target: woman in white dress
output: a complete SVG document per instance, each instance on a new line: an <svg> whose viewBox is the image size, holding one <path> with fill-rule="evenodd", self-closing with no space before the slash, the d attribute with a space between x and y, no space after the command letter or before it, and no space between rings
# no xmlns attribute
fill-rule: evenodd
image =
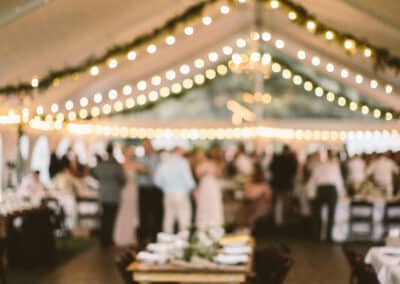
<svg viewBox="0 0 400 284"><path fill-rule="evenodd" d="M135 245L137 241L136 235L136 231L139 224L138 195L136 176L136 172L143 167L134 161L134 150L133 146L127 146L124 150L124 156L125 160L123 166L126 178L126 183L121 193L121 200L115 225L114 230L114 243L118 246L124 246Z"/></svg>
<svg viewBox="0 0 400 284"><path fill-rule="evenodd" d="M199 230L206 230L212 228L219 228L224 225L223 206L221 187L220 181L218 179L220 171L216 163L207 157L203 151L202 157L195 169L195 173L199 181L199 186L196 195L197 206L196 219L196 225Z"/></svg>

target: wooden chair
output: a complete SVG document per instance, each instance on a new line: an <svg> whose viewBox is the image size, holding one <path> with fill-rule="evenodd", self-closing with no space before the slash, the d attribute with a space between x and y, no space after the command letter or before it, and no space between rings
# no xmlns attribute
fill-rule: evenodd
<svg viewBox="0 0 400 284"><path fill-rule="evenodd" d="M118 258L115 263L121 277L125 284L133 284L137 283L133 281L132 276L132 272L128 271L126 269L128 265L132 263L135 259L135 254L132 250L128 249L123 252Z"/></svg>
<svg viewBox="0 0 400 284"><path fill-rule="evenodd" d="M389 233L390 229L394 227L399 228L400 228L400 204L399 200L394 202L390 202L386 203L385 208L384 214L384 218L385 234Z"/></svg>
<svg viewBox="0 0 400 284"><path fill-rule="evenodd" d="M350 205L349 231L349 240L371 240L373 237L374 228L373 221L373 203L366 201L352 201ZM356 232L354 229L355 225L360 225L358 224L362 224L367 225L368 229L366 233Z"/></svg>
<svg viewBox="0 0 400 284"><path fill-rule="evenodd" d="M342 248L344 254L347 260L349 265L351 268L351 272L349 282L351 284L356 284L357 282L357 278L356 273L357 263L362 262L364 258L362 255L356 252L352 249L351 249L349 245L343 245Z"/></svg>
<svg viewBox="0 0 400 284"><path fill-rule="evenodd" d="M286 253L286 249L280 248L266 249L260 250L255 252L254 259L254 270L256 274L255 278L251 282L254 284L282 284L286 278L290 270L294 263L294 260Z"/></svg>

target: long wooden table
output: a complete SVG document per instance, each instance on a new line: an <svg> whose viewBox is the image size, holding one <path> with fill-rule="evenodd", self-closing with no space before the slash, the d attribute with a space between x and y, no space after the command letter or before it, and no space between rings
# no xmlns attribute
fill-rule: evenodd
<svg viewBox="0 0 400 284"><path fill-rule="evenodd" d="M172 264L158 265L147 265L134 262L127 269L132 272L132 277L134 281L143 284L164 282L165 283L171 282L186 283L244 283L248 274L250 273L249 267L247 265L233 266L218 266L206 268L190 268Z"/></svg>
<svg viewBox="0 0 400 284"><path fill-rule="evenodd" d="M222 283L237 284L246 282L246 278L252 275L252 255L248 264L242 265L211 265L206 267L191 267L172 263L161 265L157 264L153 265L136 262L131 263L127 268L127 270L132 272L132 279L140 284L159 283L161 282L166 283L176 282L174 283ZM251 240L251 245L254 250L254 240Z"/></svg>

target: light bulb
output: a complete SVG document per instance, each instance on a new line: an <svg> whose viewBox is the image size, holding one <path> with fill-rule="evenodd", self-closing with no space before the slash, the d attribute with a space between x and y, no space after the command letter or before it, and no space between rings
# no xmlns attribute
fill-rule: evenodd
<svg viewBox="0 0 400 284"><path fill-rule="evenodd" d="M111 89L108 93L108 97L110 100L114 100L118 97L118 93L115 89Z"/></svg>
<svg viewBox="0 0 400 284"><path fill-rule="evenodd" d="M110 69L115 69L118 65L118 61L115 59L111 59L110 61L109 59L108 66Z"/></svg>
<svg viewBox="0 0 400 284"><path fill-rule="evenodd" d="M329 30L325 32L325 38L328 40L333 40L335 36L335 35L331 30L330 32Z"/></svg>
<svg viewBox="0 0 400 284"><path fill-rule="evenodd" d="M151 81L152 85L157 86L161 84L161 77L157 75L155 77L154 75L151 79Z"/></svg>
<svg viewBox="0 0 400 284"><path fill-rule="evenodd" d="M166 37L165 41L167 45L173 45L176 41L175 37L171 35L170 35Z"/></svg>
<svg viewBox="0 0 400 284"><path fill-rule="evenodd" d="M306 27L308 31L313 32L315 31L317 26L315 21L312 20L308 20L306 23Z"/></svg>
<svg viewBox="0 0 400 284"><path fill-rule="evenodd" d="M166 79L169 80L170 80L170 81L175 79L176 75L175 71L171 70L168 70L165 74Z"/></svg>
<svg viewBox="0 0 400 284"><path fill-rule="evenodd" d="M123 86L123 87L122 91L124 95L130 95L132 92L132 87L130 85L127 85Z"/></svg>
<svg viewBox="0 0 400 284"><path fill-rule="evenodd" d="M313 56L312 59L312 64L315 66L319 66L320 64L320 58L316 56Z"/></svg>
<svg viewBox="0 0 400 284"><path fill-rule="evenodd" d="M272 9L276 9L279 8L280 5L279 1L275 0L271 0L273 1L270 1L270 6Z"/></svg>
<svg viewBox="0 0 400 284"><path fill-rule="evenodd" d="M82 97L80 100L80 106L82 107L86 107L88 104L89 103L87 98L86 97Z"/></svg>
<svg viewBox="0 0 400 284"><path fill-rule="evenodd" d="M228 46L224 46L223 49L222 48L224 54L227 55L231 55L233 51L232 47Z"/></svg>
<svg viewBox="0 0 400 284"><path fill-rule="evenodd" d="M244 39L240 38L236 40L236 44L238 48L242 48L246 47L246 41Z"/></svg>
<svg viewBox="0 0 400 284"><path fill-rule="evenodd" d="M206 16L202 18L202 23L207 26L211 24L212 22L212 18L210 16Z"/></svg>
<svg viewBox="0 0 400 284"><path fill-rule="evenodd" d="M180 69L179 69L182 74L189 74L190 72L190 67L186 64L182 65L180 67Z"/></svg>
<svg viewBox="0 0 400 284"><path fill-rule="evenodd" d="M101 103L103 99L103 97L101 93L96 93L94 96L94 102L97 103Z"/></svg>
<svg viewBox="0 0 400 284"><path fill-rule="evenodd" d="M231 11L230 10L229 6L224 5L220 7L220 10L221 14L227 14Z"/></svg>
<svg viewBox="0 0 400 284"><path fill-rule="evenodd" d="M58 112L59 108L58 104L55 104L55 103L51 105L51 111L54 113Z"/></svg>
<svg viewBox="0 0 400 284"><path fill-rule="evenodd" d="M306 58L306 54L305 51L301 50L297 52L297 55L298 59L303 60Z"/></svg>
<svg viewBox="0 0 400 284"><path fill-rule="evenodd" d="M200 59L196 59L194 62L194 66L199 69L203 68L205 65L205 64L204 60Z"/></svg>
<svg viewBox="0 0 400 284"><path fill-rule="evenodd" d="M128 60L133 61L136 59L137 55L135 51L129 51L127 55Z"/></svg>
<svg viewBox="0 0 400 284"><path fill-rule="evenodd" d="M283 40L279 39L275 41L275 44L276 48L280 49L284 48L285 44Z"/></svg>
<svg viewBox="0 0 400 284"><path fill-rule="evenodd" d="M99 70L98 66L92 66L90 69L90 75L95 76L97 76L99 74Z"/></svg>
<svg viewBox="0 0 400 284"><path fill-rule="evenodd" d="M66 111L67 110L72 110L74 106L73 102L70 100L68 100L65 104Z"/></svg>
<svg viewBox="0 0 400 284"><path fill-rule="evenodd" d="M289 20L293 21L297 19L297 13L293 11L290 11L288 14L288 16Z"/></svg>
<svg viewBox="0 0 400 284"><path fill-rule="evenodd" d="M31 81L31 86L35 88L37 88L39 85L39 79L36 77L34 77Z"/></svg>
<svg viewBox="0 0 400 284"><path fill-rule="evenodd" d="M149 46L148 44L147 51L149 54L154 54L157 50L157 46L154 44L150 44Z"/></svg>
<svg viewBox="0 0 400 284"><path fill-rule="evenodd" d="M142 80L137 83L137 88L139 91L143 91L147 89L147 85L146 81Z"/></svg>
<svg viewBox="0 0 400 284"><path fill-rule="evenodd" d="M208 55L209 60L212 62L214 62L218 61L218 57L219 58L217 53L215 52L210 52Z"/></svg>
<svg viewBox="0 0 400 284"><path fill-rule="evenodd" d="M184 28L184 32L187 36L191 36L194 32L194 28L192 26L188 26Z"/></svg>

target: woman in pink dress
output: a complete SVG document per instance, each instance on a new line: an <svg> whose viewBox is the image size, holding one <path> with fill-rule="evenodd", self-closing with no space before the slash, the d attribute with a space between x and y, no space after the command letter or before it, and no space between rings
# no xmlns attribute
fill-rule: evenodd
<svg viewBox="0 0 400 284"><path fill-rule="evenodd" d="M124 156L125 160L123 166L126 178L126 183L121 193L121 200L119 209L114 229L114 243L118 246L124 246L135 245L137 241L136 233L139 223L138 194L136 176L137 171L142 169L144 166L134 161L134 146L127 146L124 150Z"/></svg>

